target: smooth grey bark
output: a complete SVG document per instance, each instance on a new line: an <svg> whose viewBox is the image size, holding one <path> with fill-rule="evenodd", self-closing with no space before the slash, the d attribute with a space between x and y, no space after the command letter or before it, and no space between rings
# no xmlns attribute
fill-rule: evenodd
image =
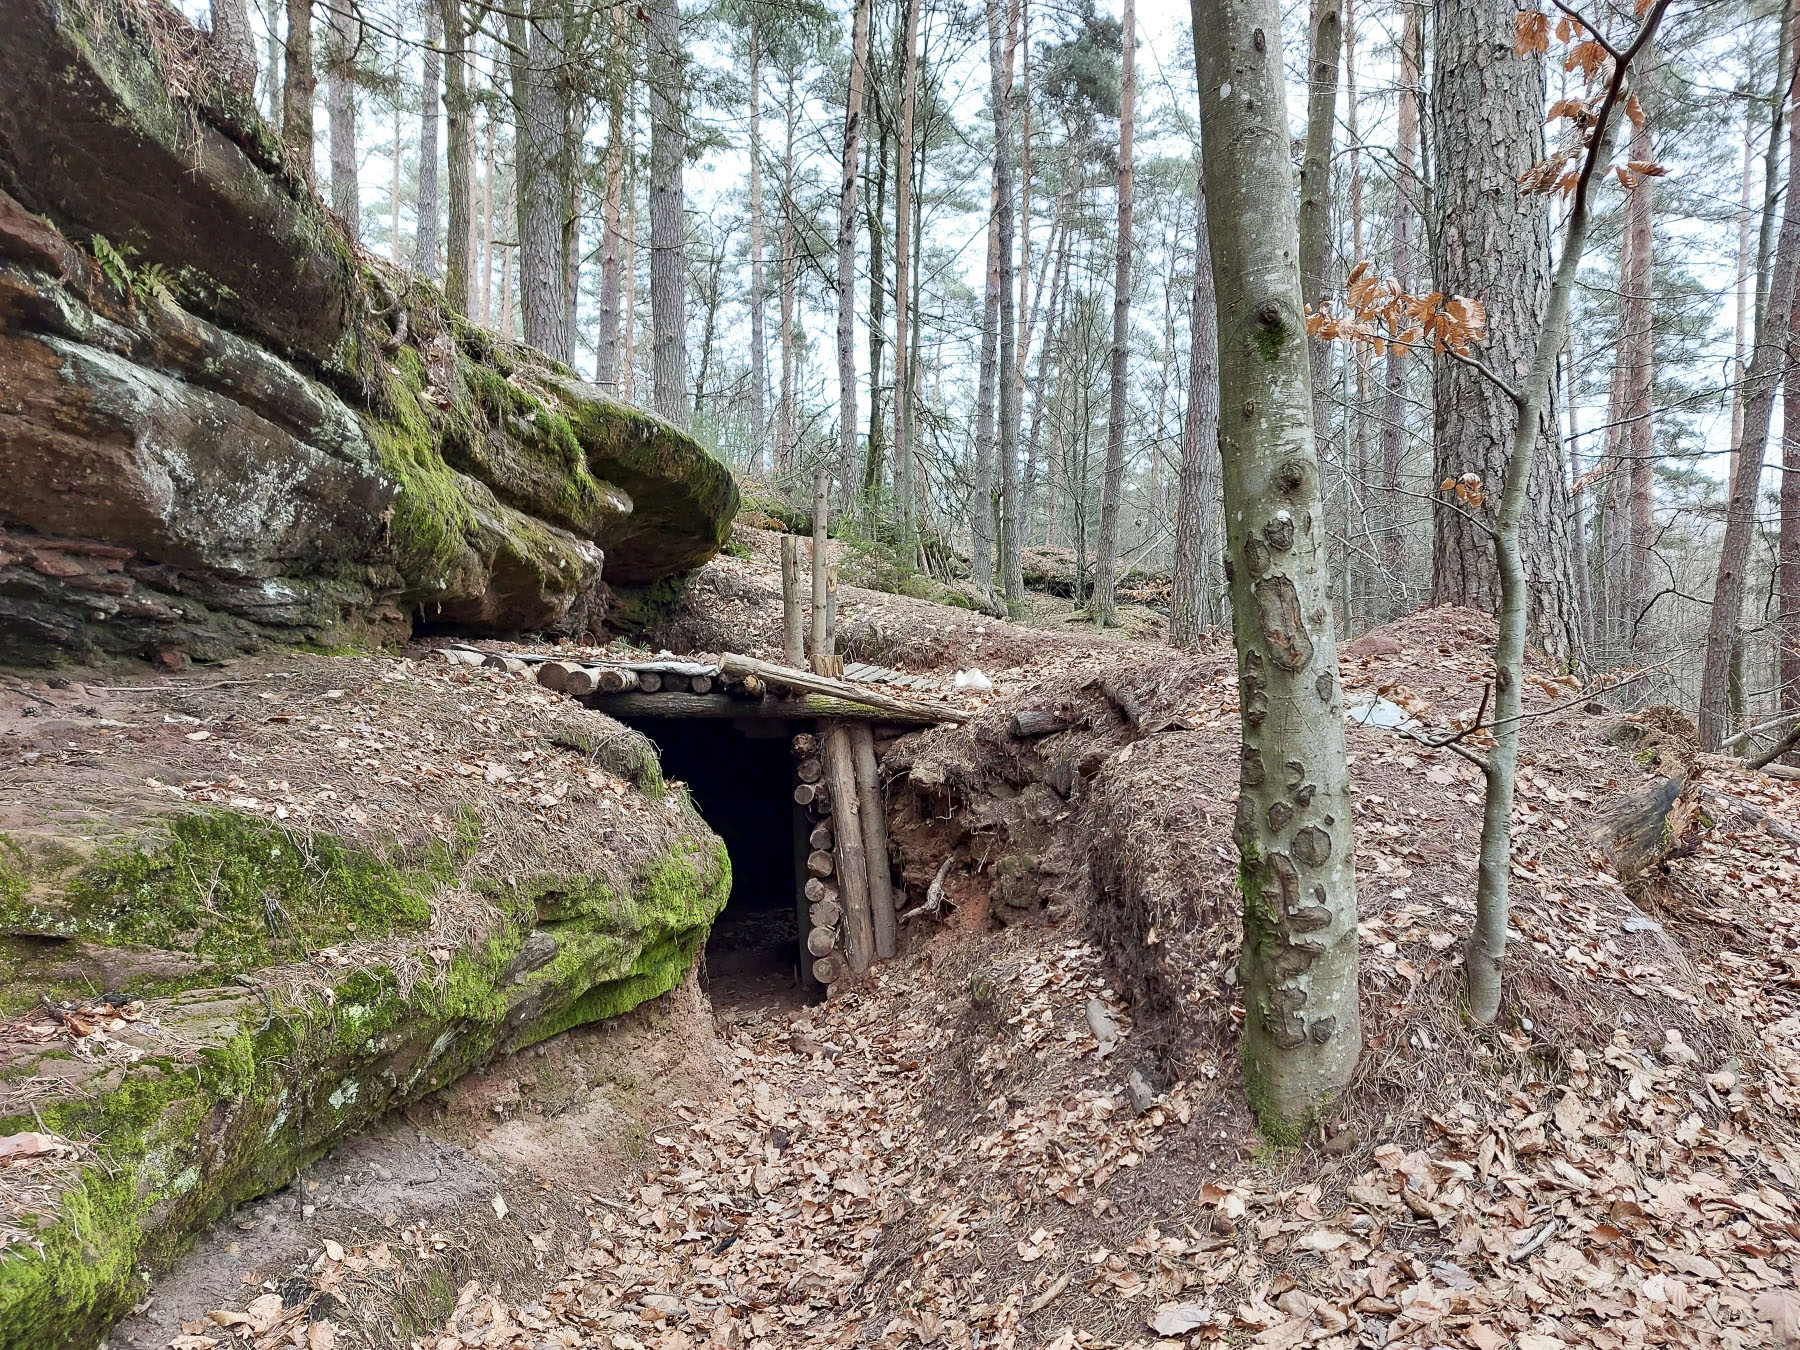
<svg viewBox="0 0 1800 1350"><path fill-rule="evenodd" d="M760 15L752 10L748 40L749 54L749 242L751 345L750 349L752 470L765 473L769 462L766 445L767 430L766 293L764 262L761 115L762 106Z"/></svg>
<svg viewBox="0 0 1800 1350"><path fill-rule="evenodd" d="M837 239L837 355L839 390L839 449L837 477L847 502L856 489L857 387L854 352L855 204L866 74L870 37L870 0L855 0L852 24L852 42L843 128L839 217Z"/></svg>
<svg viewBox="0 0 1800 1350"><path fill-rule="evenodd" d="M1124 442L1127 402L1132 249L1132 165L1135 89L1135 0L1123 0L1122 14L1123 34L1119 155L1117 179L1117 215L1109 406L1093 598L1088 605L1097 628L1117 624L1115 578L1118 547L1118 526L1125 465Z"/></svg>
<svg viewBox="0 0 1800 1350"><path fill-rule="evenodd" d="M314 138L313 101L316 79L313 61L312 24L312 0L285 0L286 19L282 95L282 141L292 168L312 181Z"/></svg>
<svg viewBox="0 0 1800 1350"><path fill-rule="evenodd" d="M683 173L686 150L684 67L678 0L650 0L649 8L649 92L651 127L649 203L651 239L651 280L653 397L655 411L678 426L687 427L690 415L687 387L686 319L686 238Z"/></svg>
<svg viewBox="0 0 1800 1350"><path fill-rule="evenodd" d="M352 0L330 0L327 63L327 105L330 147L330 194L332 210L343 220L352 238L360 239L361 222L356 141L355 54L360 41L360 19Z"/></svg>
<svg viewBox="0 0 1800 1350"><path fill-rule="evenodd" d="M1213 527L1219 436L1218 326L1203 171L1196 183L1196 247L1191 299L1190 338L1187 402L1182 431L1182 458L1177 509L1171 604L1170 639L1177 646L1194 646L1203 628L1212 622L1209 552L1218 546Z"/></svg>
<svg viewBox="0 0 1800 1350"><path fill-rule="evenodd" d="M1436 59L1431 101L1433 155L1434 291L1480 299L1488 317L1482 359L1492 369L1516 374L1528 368L1549 285L1549 216L1542 199L1519 190L1520 176L1544 159L1544 58L1514 55L1515 0L1433 0ZM1493 612L1500 602L1500 576L1490 536L1506 479L1518 410L1514 401L1475 371L1453 360L1438 360L1434 374L1434 484L1474 472L1485 486L1484 504L1465 514L1443 504L1435 511L1431 603L1465 605ZM1535 643L1560 662L1580 651L1582 605L1573 581L1571 515L1552 413L1546 405L1539 428L1522 526L1522 546L1531 599L1530 628Z"/></svg>
<svg viewBox="0 0 1800 1350"><path fill-rule="evenodd" d="M1670 0L1657 0L1608 79L1596 119L1593 141L1575 187L1554 277L1546 292L1541 319L1520 333L1527 375L1517 388L1500 388L1485 374L1479 377L1515 407L1508 473L1494 517L1492 549L1499 587L1492 724L1494 744L1482 764L1485 783L1483 822L1478 858L1475 925L1464 954L1468 1016L1479 1026L1498 1017L1509 911L1512 813L1516 783L1528 617L1528 573L1524 553L1526 519L1537 474L1533 462L1545 421L1551 422L1557 358L1566 343L1569 310L1590 226L1592 194L1611 159L1618 117L1622 114L1630 61L1649 42ZM1562 472L1559 459L1551 464L1560 481ZM1489 364L1488 370L1510 369Z"/></svg>
<svg viewBox="0 0 1800 1350"><path fill-rule="evenodd" d="M1242 730L1239 804L1233 832L1239 851L1245 927L1240 969L1247 1013L1241 1048L1246 1095L1265 1134L1294 1142L1326 1102L1347 1085L1362 1048L1357 995L1357 932L1351 808L1335 641L1328 601L1326 537L1313 435L1309 360L1297 262L1297 229L1284 88L1279 0L1193 0L1219 346L1220 443Z"/></svg>
<svg viewBox="0 0 1800 1350"><path fill-rule="evenodd" d="M257 69L254 34L250 24L246 0L213 0L211 7L212 39L220 54L220 63L225 72L228 85L240 98L254 100ZM351 0L334 0L339 5L348 6Z"/></svg>
<svg viewBox="0 0 1800 1350"><path fill-rule="evenodd" d="M1767 449L1774 400L1788 366L1787 324L1796 296L1796 268L1800 266L1800 203L1795 202L1794 151L1800 148L1800 116L1790 117L1787 189L1765 299L1757 306L1752 355L1744 377L1744 415L1736 471L1732 480L1703 658L1698 720L1701 749L1715 752L1732 732L1731 684L1733 652L1738 642L1744 591L1755 526L1756 505Z"/></svg>
<svg viewBox="0 0 1800 1350"><path fill-rule="evenodd" d="M473 105L468 86L467 42L468 34L460 0L440 0L440 22L446 43L444 71L446 124L447 231L444 294L447 305L460 315L469 313L471 260L473 241L472 183L473 173Z"/></svg>
<svg viewBox="0 0 1800 1350"><path fill-rule="evenodd" d="M421 110L414 245L412 267L422 276L434 279L438 276L439 178L438 171L439 86L441 77L442 26L440 13L434 5L427 8L427 35L422 54Z"/></svg>
<svg viewBox="0 0 1800 1350"><path fill-rule="evenodd" d="M554 75L562 60L563 30L560 0L531 0L528 14L508 11L512 92L515 120L515 205L518 246L517 287L525 341L561 362L569 359L564 304L563 214L564 192L558 167L561 162L563 118Z"/></svg>
<svg viewBox="0 0 1800 1350"><path fill-rule="evenodd" d="M1302 298L1309 311L1319 311L1328 289L1332 257L1332 161L1343 37L1343 25L1338 0L1313 0L1310 23L1307 118L1299 182L1298 229ZM1330 440L1329 344L1321 339L1309 339L1315 436ZM1347 576L1342 582L1347 592L1351 584Z"/></svg>

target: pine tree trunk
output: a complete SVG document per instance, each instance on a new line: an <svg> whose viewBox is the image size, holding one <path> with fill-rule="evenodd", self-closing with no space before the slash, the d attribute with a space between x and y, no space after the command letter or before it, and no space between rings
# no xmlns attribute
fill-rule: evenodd
<svg viewBox="0 0 1800 1350"><path fill-rule="evenodd" d="M257 71L255 40L245 0L214 0L211 6L212 40L220 55L220 64L225 73L228 85L236 95L248 102L254 100ZM349 0L336 1L347 9Z"/></svg>
<svg viewBox="0 0 1800 1350"><path fill-rule="evenodd" d="M596 383L615 395L618 391L621 311L621 221L626 149L631 139L628 125L627 96L629 60L629 30L624 6L614 7L611 26L611 69L608 76L608 132L601 283L600 300L600 325L596 356Z"/></svg>
<svg viewBox="0 0 1800 1350"><path fill-rule="evenodd" d="M1783 713L1800 713L1800 367L1790 366L1786 373L1777 555L1775 618L1777 657L1778 706ZM1790 306L1789 347L1800 341L1800 293ZM1787 763L1800 763L1800 750L1787 756Z"/></svg>
<svg viewBox="0 0 1800 1350"><path fill-rule="evenodd" d="M421 108L414 246L412 262L413 270L427 278L436 279L438 272L438 230L440 205L438 187L438 139L442 34L441 16L437 8L431 5L426 14L427 32L422 52Z"/></svg>
<svg viewBox="0 0 1800 1350"><path fill-rule="evenodd" d="M1216 467L1219 439L1219 392L1218 325L1203 174L1196 184L1196 245L1191 304L1187 401L1182 431L1182 459L1177 510L1171 604L1170 639L1177 646L1194 646L1210 617L1209 552L1218 548L1212 526L1217 477Z"/></svg>
<svg viewBox="0 0 1800 1350"><path fill-rule="evenodd" d="M1432 92L1436 291L1477 298L1486 306L1487 331L1482 360L1495 371L1516 372L1527 367L1549 284L1549 220L1542 200L1517 190L1520 175L1543 158L1544 63L1541 57L1513 55L1516 6L1512 0L1435 0L1436 77ZM1503 489L1518 413L1515 403L1476 371L1443 359L1434 374L1434 484L1474 472L1482 481L1487 500L1474 513L1482 527L1443 505L1434 514L1432 602L1496 610L1502 581L1489 534ZM1579 648L1581 604L1574 585L1569 506L1552 416L1545 406L1522 523L1522 550L1532 608L1527 620L1535 643L1559 661Z"/></svg>
<svg viewBox="0 0 1800 1350"><path fill-rule="evenodd" d="M1385 357L1385 386L1381 436L1383 500L1383 562L1396 603L1388 609L1388 618L1406 612L1409 554L1404 524L1410 513L1407 500L1401 494L1406 475L1408 402L1406 394L1407 352L1401 346L1390 346ZM1397 182L1392 229L1391 269L1394 280L1405 293L1413 290L1415 201L1414 200L1419 121L1420 61L1419 6L1404 2L1399 58L1400 87L1396 117L1395 155Z"/></svg>
<svg viewBox="0 0 1800 1350"><path fill-rule="evenodd" d="M1135 0L1123 0L1123 41L1119 154L1117 182L1117 220L1109 408L1096 563L1094 600L1089 605L1097 628L1116 624L1115 576L1118 547L1118 526L1125 465L1124 444L1127 397L1132 249L1132 157L1135 92Z"/></svg>
<svg viewBox="0 0 1800 1350"><path fill-rule="evenodd" d="M334 0L329 11L329 49L327 59L327 100L330 147L330 191L332 210L340 217L353 239L360 239L361 222L355 116L355 53L360 40L360 22L350 0Z"/></svg>
<svg viewBox="0 0 1800 1350"><path fill-rule="evenodd" d="M682 41L678 0L651 0L649 34L649 89L651 128L651 169L650 192L652 345L654 410L681 428L688 425L685 283L686 263L683 169L686 147Z"/></svg>
<svg viewBox="0 0 1800 1350"><path fill-rule="evenodd" d="M316 81L312 50L312 0L285 0L286 22L282 95L282 140L291 167L310 181L312 177L314 132L313 99Z"/></svg>
<svg viewBox="0 0 1800 1350"><path fill-rule="evenodd" d="M1021 521L1028 531L1033 518L1038 472L1038 455L1053 337L1056 331L1062 304L1062 286L1070 250L1069 233L1064 231L1059 243L1053 225L1051 251L1055 259L1050 278L1050 286L1043 340L1039 348L1037 368L1033 383L1031 420L1026 440L1026 454L1022 488ZM1054 510L1054 481L1049 490L1052 514ZM1053 449L1050 468L1053 480L1055 466Z"/></svg>
<svg viewBox="0 0 1800 1350"><path fill-rule="evenodd" d="M869 140L864 178L864 205L869 244L868 360L870 399L861 476L862 521L866 534L873 531L878 490L886 474L885 411L882 404L883 370L886 341L886 207L888 167L893 131L878 84L871 91L877 131Z"/></svg>
<svg viewBox="0 0 1800 1350"><path fill-rule="evenodd" d="M839 448L837 479L847 501L856 483L857 389L854 349L855 241L855 207L866 72L869 50L872 0L854 0L851 49L843 127L842 166L837 244L837 355L839 390Z"/></svg>
<svg viewBox="0 0 1800 1350"><path fill-rule="evenodd" d="M627 401L636 401L636 370L635 359L637 332L636 313L637 281L637 229L638 195L636 175L634 171L627 175L626 188L627 197L624 265L625 294L623 303L621 369L623 396Z"/></svg>
<svg viewBox="0 0 1800 1350"><path fill-rule="evenodd" d="M555 73L563 58L561 0L530 0L529 17L517 12L508 13L515 120L515 202L518 248L517 286L525 341L557 360L568 361L563 291L564 261L562 254L564 189L558 167L561 161L563 121Z"/></svg>
<svg viewBox="0 0 1800 1350"><path fill-rule="evenodd" d="M766 296L765 292L762 185L761 105L762 97L759 16L752 12L748 41L749 51L749 295L751 338L750 366L751 386L751 472L766 473L768 469L767 435Z"/></svg>
<svg viewBox="0 0 1800 1350"><path fill-rule="evenodd" d="M784 108L785 133L782 183L781 238L781 280L778 341L781 370L781 385L778 419L776 474L778 480L784 480L795 468L794 330L796 278L794 199L796 162L795 145L797 110L796 73L791 66L785 71L786 93Z"/></svg>
<svg viewBox="0 0 1800 1350"><path fill-rule="evenodd" d="M469 312L472 244L473 106L468 87L467 32L460 0L441 0L441 23L445 40L445 65L446 153L448 212L444 292L446 303L454 312L465 315Z"/></svg>
<svg viewBox="0 0 1800 1350"><path fill-rule="evenodd" d="M996 440L995 389L997 383L999 287L997 184L991 185L986 257L982 339L979 356L974 455L974 491L970 509L971 560L971 581L980 591L992 595L995 533L994 493ZM987 0L987 9L991 24L999 0Z"/></svg>
<svg viewBox="0 0 1800 1350"><path fill-rule="evenodd" d="M908 307L912 265L911 244L913 200L913 167L918 75L917 36L922 0L903 0L904 20L901 126L898 152L895 239L895 296L894 475L897 501L895 505L903 553L913 538L912 483L911 369L909 365Z"/></svg>
<svg viewBox="0 0 1800 1350"><path fill-rule="evenodd" d="M1000 0L990 0L990 59L995 147L994 179L996 204L997 318L998 322L996 440L1000 505L998 541L998 569L1001 593L1009 604L1023 603L1018 445L1020 420L1015 299L1015 199L1012 178L1012 138L1010 115L1014 53L1011 33L1003 37L997 20Z"/></svg>
<svg viewBox="0 0 1800 1350"><path fill-rule="evenodd" d="M1698 716L1701 749L1714 752L1732 731L1731 676L1755 525L1755 515L1775 396L1787 366L1788 320L1794 305L1796 267L1800 265L1800 202L1795 202L1793 164L1800 151L1800 114L1789 118L1788 184L1765 302L1758 306L1752 354L1744 379L1744 417L1737 471L1732 480L1704 654Z"/></svg>
<svg viewBox="0 0 1800 1350"><path fill-rule="evenodd" d="M1243 739L1236 823L1245 932L1240 962L1246 1018L1241 1049L1247 1098L1263 1131L1279 1141L1296 1142L1321 1106L1348 1083L1361 1049L1357 991L1357 930L1351 808L1335 641L1328 605L1319 475L1311 424L1310 364L1300 292L1293 173L1289 157L1278 0L1193 0L1219 344L1219 380L1222 468Z"/></svg>

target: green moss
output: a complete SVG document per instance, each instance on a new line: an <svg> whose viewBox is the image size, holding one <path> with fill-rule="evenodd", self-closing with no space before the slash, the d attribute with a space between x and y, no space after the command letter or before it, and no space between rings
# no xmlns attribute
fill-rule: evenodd
<svg viewBox="0 0 1800 1350"><path fill-rule="evenodd" d="M26 893L29 877L29 859L23 848L5 834L0 834L0 909L20 902Z"/></svg>
<svg viewBox="0 0 1800 1350"><path fill-rule="evenodd" d="M1284 319L1277 315L1271 321L1259 322L1253 333L1253 340L1260 356L1266 363L1273 364L1278 360L1289 336L1289 329Z"/></svg>
<svg viewBox="0 0 1800 1350"><path fill-rule="evenodd" d="M235 969L247 969L308 953L356 936L369 937L430 923L430 895L450 877L453 859L449 850L419 866L401 867L325 835L303 836L235 812L213 810L169 818L156 838L106 848L71 875L59 878L51 896L0 898L0 925L15 931L188 951Z"/></svg>

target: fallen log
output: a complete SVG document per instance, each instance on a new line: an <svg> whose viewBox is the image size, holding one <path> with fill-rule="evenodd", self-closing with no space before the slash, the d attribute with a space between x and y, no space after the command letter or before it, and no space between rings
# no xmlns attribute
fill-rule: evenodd
<svg viewBox="0 0 1800 1350"><path fill-rule="evenodd" d="M663 685L663 679L659 672L648 670L641 670L636 672L638 676L639 688L644 693L651 694L659 692Z"/></svg>
<svg viewBox="0 0 1800 1350"><path fill-rule="evenodd" d="M842 681L734 654L727 653L720 657L720 667L726 674L754 675L771 684L885 711L896 720L923 722L966 722L969 715L963 710L941 705L930 705L897 698Z"/></svg>
<svg viewBox="0 0 1800 1350"><path fill-rule="evenodd" d="M1067 730L1074 724L1070 718L1059 712L1033 709L1021 709L1013 714L1010 720L1010 733L1016 739L1029 739L1053 734Z"/></svg>
<svg viewBox="0 0 1800 1350"><path fill-rule="evenodd" d="M564 692L571 696L580 697L596 691L598 687L598 673L594 668L578 667L569 672L564 685Z"/></svg>
<svg viewBox="0 0 1800 1350"><path fill-rule="evenodd" d="M596 669L597 691L611 693L636 691L641 687L638 673L633 669L609 666L601 666Z"/></svg>
<svg viewBox="0 0 1800 1350"><path fill-rule="evenodd" d="M564 691L569 674L577 667L570 663L559 660L549 660L539 664L537 668L537 681L540 686L558 692Z"/></svg>
<svg viewBox="0 0 1800 1350"><path fill-rule="evenodd" d="M1674 859L1694 852L1704 828L1695 790L1685 773L1653 780L1609 804L1596 835L1620 880L1629 884L1642 879Z"/></svg>

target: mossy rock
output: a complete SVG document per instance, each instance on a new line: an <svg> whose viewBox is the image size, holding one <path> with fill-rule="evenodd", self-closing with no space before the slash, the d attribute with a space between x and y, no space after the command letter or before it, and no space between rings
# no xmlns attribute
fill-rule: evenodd
<svg viewBox="0 0 1800 1350"><path fill-rule="evenodd" d="M541 874L488 885L472 904L454 892L483 839L471 820L440 847L384 856L327 834L301 834L227 810L175 814L89 849L62 849L47 835L0 838L0 969L10 990L145 999L144 1016L113 1031L118 1047L90 1058L70 1056L65 1043L35 1041L0 1045L0 1135L45 1128L81 1145L82 1157L53 1173L62 1195L36 1234L36 1250L13 1249L0 1256L0 1350L92 1347L199 1230L245 1200L283 1184L346 1135L487 1061L575 1025L614 1015L668 990L681 980L730 890L730 864L722 846L690 812L662 851L637 867L623 889L601 877ZM461 903L453 928L470 936L447 937L443 906Z"/></svg>

